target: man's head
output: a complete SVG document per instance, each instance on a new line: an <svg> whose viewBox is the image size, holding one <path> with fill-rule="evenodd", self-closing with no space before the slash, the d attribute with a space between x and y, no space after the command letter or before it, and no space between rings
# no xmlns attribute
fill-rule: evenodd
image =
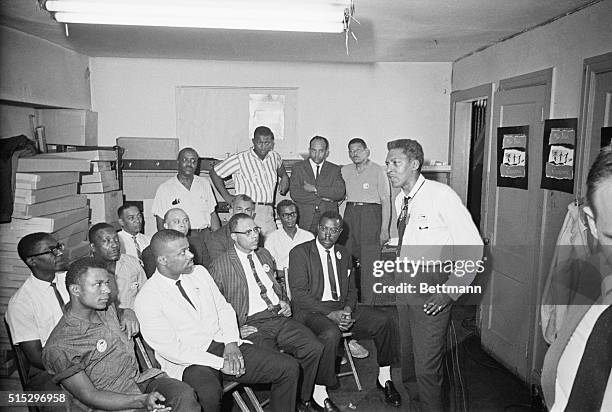
<svg viewBox="0 0 612 412"><path fill-rule="evenodd" d="M268 127L262 126L258 126L254 131L254 136L252 140L253 145L253 149L256 154L259 158L264 159L269 152L274 149L274 136L272 131Z"/></svg>
<svg viewBox="0 0 612 412"><path fill-rule="evenodd" d="M261 228L257 227L253 219L248 215L240 213L233 216L228 223L232 239L238 249L245 253L249 253L257 249Z"/></svg>
<svg viewBox="0 0 612 412"><path fill-rule="evenodd" d="M91 227L88 233L88 237L90 242L90 248L96 260L108 262L119 260L121 254L120 243L117 233L114 227L107 223L102 222L96 224Z"/></svg>
<svg viewBox="0 0 612 412"><path fill-rule="evenodd" d="M321 164L325 160L329 154L329 144L328 140L324 137L320 136L315 136L310 140L309 147L309 157L313 162L317 164Z"/></svg>
<svg viewBox="0 0 612 412"><path fill-rule="evenodd" d="M244 194L237 194L233 199L231 205L231 214L232 216L239 213L243 213L253 218L255 217L255 204L253 200L248 196Z"/></svg>
<svg viewBox="0 0 612 412"><path fill-rule="evenodd" d="M334 211L327 211L320 216L317 232L317 238L323 247L327 249L331 248L337 241L343 229L343 220L339 213Z"/></svg>
<svg viewBox="0 0 612 412"><path fill-rule="evenodd" d="M178 168L178 174L182 176L193 176L198 166L199 160L199 156L195 149L191 148L183 148L179 153L177 158Z"/></svg>
<svg viewBox="0 0 612 412"><path fill-rule="evenodd" d="M90 257L86 257L75 261L69 268L66 274L65 283L70 296L71 305L74 307L80 306L86 308L96 310L105 310L108 304L111 296L111 278L109 272L104 268L94 259Z"/></svg>
<svg viewBox="0 0 612 412"><path fill-rule="evenodd" d="M370 155L370 152L364 140L360 138L354 138L349 141L348 146L348 153L350 158L353 163L357 165L362 164L367 161Z"/></svg>
<svg viewBox="0 0 612 412"><path fill-rule="evenodd" d="M156 258L156 266L159 272L163 275L176 280L181 274L187 274L193 272L194 266L193 259L194 255L190 252L188 240L183 233L170 229L164 229L157 232L151 239L151 245L153 253Z"/></svg>
<svg viewBox="0 0 612 412"><path fill-rule="evenodd" d="M53 280L56 271L66 270L67 262L63 253L64 246L59 243L52 235L42 232L27 234L19 242L17 246L18 255L25 264L31 269L34 276L42 280L49 281Z"/></svg>
<svg viewBox="0 0 612 412"><path fill-rule="evenodd" d="M293 201L288 199L284 199L278 203L277 208L277 212L280 218L282 225L284 229L291 229L295 228L297 221L298 215L297 206Z"/></svg>
<svg viewBox="0 0 612 412"><path fill-rule="evenodd" d="M612 265L612 148L607 148L601 149L601 151L590 169L587 179L587 207L585 207L585 211L588 217L589 227L592 233L598 240L608 263Z"/></svg>
<svg viewBox="0 0 612 412"><path fill-rule="evenodd" d="M419 175L424 161L424 156L422 147L416 140L408 139L398 139L387 143L388 154L386 159L387 173L392 186L397 188L404 187L411 183L415 182Z"/></svg>
<svg viewBox="0 0 612 412"><path fill-rule="evenodd" d="M164 216L164 228L169 229L176 230L186 236L190 229L190 220L188 216L182 209L178 208L174 208L169 210L168 210Z"/></svg>
<svg viewBox="0 0 612 412"><path fill-rule="evenodd" d="M143 217L141 212L138 206L132 203L126 203L118 208L118 212L119 222L122 228L128 233L133 236L141 232L143 223Z"/></svg>

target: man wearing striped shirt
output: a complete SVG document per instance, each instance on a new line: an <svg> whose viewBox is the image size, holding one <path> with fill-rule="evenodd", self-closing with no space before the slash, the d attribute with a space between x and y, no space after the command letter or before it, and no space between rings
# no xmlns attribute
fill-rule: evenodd
<svg viewBox="0 0 612 412"><path fill-rule="evenodd" d="M253 147L247 150L233 154L223 161L216 165L209 175L215 187L226 201L231 204L234 196L229 193L223 180L231 176L234 182L235 193L245 194L255 201L255 222L261 229L264 236L276 229L273 210L274 192L279 177L279 193L282 195L286 194L289 188L289 178L283 165L281 155L274 150L274 135L268 127L260 126L254 130Z"/></svg>

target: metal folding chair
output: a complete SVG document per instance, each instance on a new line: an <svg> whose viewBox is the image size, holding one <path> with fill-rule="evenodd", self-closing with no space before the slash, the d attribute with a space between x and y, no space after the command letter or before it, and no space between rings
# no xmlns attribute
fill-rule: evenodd
<svg viewBox="0 0 612 412"><path fill-rule="evenodd" d="M14 344L11 334L10 328L5 317L4 322L5 326L11 347L13 351L16 363L18 373L23 390L29 390L29 375L30 365L28 361L19 344ZM39 408L35 406L28 406L29 412L38 412Z"/></svg>

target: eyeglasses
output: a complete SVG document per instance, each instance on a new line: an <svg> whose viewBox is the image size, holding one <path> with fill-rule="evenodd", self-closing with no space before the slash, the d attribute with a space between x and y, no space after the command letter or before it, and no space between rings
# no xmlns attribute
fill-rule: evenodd
<svg viewBox="0 0 612 412"><path fill-rule="evenodd" d="M280 216L283 218L290 218L297 217L297 212L292 212L290 213L280 213Z"/></svg>
<svg viewBox="0 0 612 412"><path fill-rule="evenodd" d="M261 231L261 227L257 227L257 226L242 232L240 231L234 231L230 233L241 234L243 234L247 236L251 236L252 234L259 235Z"/></svg>
<svg viewBox="0 0 612 412"><path fill-rule="evenodd" d="M30 255L25 258L27 258L41 256L47 254L53 254L57 256L61 255L61 254L64 250L65 246L61 243L58 243L57 245L50 247L50 249L44 252L42 252L35 254Z"/></svg>
<svg viewBox="0 0 612 412"><path fill-rule="evenodd" d="M328 233L334 235L340 233L342 230L342 228L338 227L330 228L332 227L327 227L319 226L318 229L324 233Z"/></svg>

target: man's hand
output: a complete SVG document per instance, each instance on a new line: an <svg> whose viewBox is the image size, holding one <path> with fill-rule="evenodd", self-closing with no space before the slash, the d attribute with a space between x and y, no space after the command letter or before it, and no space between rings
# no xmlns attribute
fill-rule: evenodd
<svg viewBox="0 0 612 412"><path fill-rule="evenodd" d="M243 357L239 348L236 342L226 343L223 356L224 362L221 372L238 377L245 373L245 369Z"/></svg>
<svg viewBox="0 0 612 412"><path fill-rule="evenodd" d="M317 191L316 187L313 185L309 183L305 182L303 186L304 190L307 192L312 193L316 193Z"/></svg>
<svg viewBox="0 0 612 412"><path fill-rule="evenodd" d="M127 333L128 337L132 337L139 333L139 323L135 313L132 309L127 309L123 309L120 325L121 325L121 329Z"/></svg>
<svg viewBox="0 0 612 412"><path fill-rule="evenodd" d="M435 316L451 304L452 300L450 296L445 293L436 293L426 300L423 306L423 309L426 314L431 316Z"/></svg>
<svg viewBox="0 0 612 412"><path fill-rule="evenodd" d="M278 187L278 190L281 195L285 195L288 191L290 186L290 183L289 176L285 174L285 175L281 177Z"/></svg>
<svg viewBox="0 0 612 412"><path fill-rule="evenodd" d="M244 326L240 327L240 337L244 339L250 335L257 332L258 330L256 327L247 325L242 325Z"/></svg>
<svg viewBox="0 0 612 412"><path fill-rule="evenodd" d="M348 331L352 327L354 320L351 316L351 312L346 310L339 310L328 313L327 317L335 323L342 332Z"/></svg>
<svg viewBox="0 0 612 412"><path fill-rule="evenodd" d="M383 228L380 232L380 236L379 238L380 244L381 246L385 244L389 239L390 238L389 231L387 228Z"/></svg>
<svg viewBox="0 0 612 412"><path fill-rule="evenodd" d="M281 301L279 302L280 306L280 311L279 309L278 314L286 317L290 317L292 315L291 308L290 304L284 301Z"/></svg>
<svg viewBox="0 0 612 412"><path fill-rule="evenodd" d="M148 394L147 395L145 403L146 403L145 407L146 407L148 411L156 411L163 412L170 411L173 409L170 407L166 407L164 404L165 400L166 400L164 396L158 392L155 391Z"/></svg>

